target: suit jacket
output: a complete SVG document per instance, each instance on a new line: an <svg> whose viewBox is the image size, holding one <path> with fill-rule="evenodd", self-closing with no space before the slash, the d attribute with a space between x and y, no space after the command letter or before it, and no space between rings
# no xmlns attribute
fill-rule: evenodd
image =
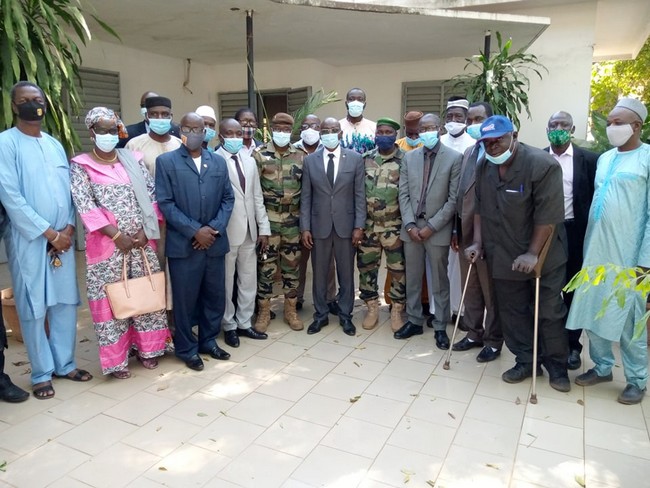
<svg viewBox="0 0 650 488"><path fill-rule="evenodd" d="M144 119L140 123L133 124L126 126L126 128L128 135L126 138L120 138L118 142L117 148L124 148L128 142L130 140L140 135L147 133L146 125ZM172 123L171 135L180 138L179 127L177 124Z"/></svg>
<svg viewBox="0 0 650 488"><path fill-rule="evenodd" d="M435 231L429 239L433 245L448 246L450 242L454 216L456 211L456 203L461 166L463 154L451 149L438 142L438 151L431 169L423 209L427 223ZM399 191L399 199L402 218L402 228L400 237L403 241L411 242L406 228L416 223L416 214L420 200L424 178L424 146L406 153L400 172Z"/></svg>
<svg viewBox="0 0 650 488"><path fill-rule="evenodd" d="M253 241L257 240L258 234L270 236L271 234L269 221L264 203L260 180L255 160L240 150L237 156L241 163L245 180L245 191L242 191L237 170L231 158L231 154L221 147L215 152L224 158L226 162L235 199L231 217L227 227L228 240L231 246L237 246L242 245L249 231Z"/></svg>
<svg viewBox="0 0 650 488"><path fill-rule="evenodd" d="M214 243L206 252L211 257L222 256L229 252L227 228L235 199L224 158L203 148L200 173L184 145L176 150L163 154L156 159L156 190L158 205L166 220L166 256L173 258L185 258L195 251L192 247L193 237L197 230L204 226L208 226L218 231L219 235Z"/></svg>
<svg viewBox="0 0 650 488"><path fill-rule="evenodd" d="M576 233L584 238L587 226L590 207L593 199L595 174L599 155L590 151L584 149L572 143L573 147L573 200L574 222ZM544 150L548 153L550 148L546 147Z"/></svg>
<svg viewBox="0 0 650 488"><path fill-rule="evenodd" d="M302 187L300 206L300 225L301 231L311 231L313 237L317 239L327 238L331 233L333 229L340 238L351 238L353 229L365 227L366 212L365 185L364 179L365 173L363 160L360 154L342 147L337 174L333 188L327 177L324 164L324 149L320 149L305 158L303 164Z"/></svg>
<svg viewBox="0 0 650 488"><path fill-rule="evenodd" d="M456 211L459 218L455 227L459 234L459 243L464 246L468 246L472 244L474 231L475 198L475 183L477 160L479 151L478 146L472 146L467 149L464 154L461 166L461 171L459 183Z"/></svg>

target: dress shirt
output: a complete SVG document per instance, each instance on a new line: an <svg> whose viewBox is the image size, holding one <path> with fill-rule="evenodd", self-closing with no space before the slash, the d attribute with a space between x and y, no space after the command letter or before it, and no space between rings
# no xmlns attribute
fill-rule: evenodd
<svg viewBox="0 0 650 488"><path fill-rule="evenodd" d="M573 202L573 145L569 144L568 148L563 154L559 155L555 154L551 148L549 148L550 153L558 162L562 169L563 181L565 220L574 219Z"/></svg>
<svg viewBox="0 0 650 488"><path fill-rule="evenodd" d="M340 144L332 151L324 147L323 154L323 159L325 172L327 175L327 168L329 161L329 154L334 154L334 181L335 183L338 172L341 152L341 148Z"/></svg>

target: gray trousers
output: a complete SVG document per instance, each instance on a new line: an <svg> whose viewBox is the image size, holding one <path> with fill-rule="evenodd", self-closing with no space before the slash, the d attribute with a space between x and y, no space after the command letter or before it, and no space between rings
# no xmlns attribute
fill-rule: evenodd
<svg viewBox="0 0 650 488"><path fill-rule="evenodd" d="M433 320L433 326L436 331L445 330L450 318L450 297L448 273L448 265L449 245L433 245L430 239L423 243L408 241L404 241L404 247L406 279L406 311L409 321L416 325L422 325L424 321L421 298L423 275L425 271L425 254L429 258L432 282L432 290L428 290L433 296L435 308L435 320Z"/></svg>
<svg viewBox="0 0 650 488"><path fill-rule="evenodd" d="M297 294L298 302L304 302L304 293L306 278L307 265L312 251L301 245L301 256L299 268L299 282L297 290ZM332 255L328 276L327 302L329 303L337 301L337 297L334 259Z"/></svg>
<svg viewBox="0 0 650 488"><path fill-rule="evenodd" d="M337 277L339 284L339 291L338 302L340 310L339 319L351 319L354 302L355 287L354 280L354 259L355 251L351 237L341 238L333 230L326 239L313 239L314 243L311 253L313 276L312 293L315 311L313 316L315 320L324 320L328 318L329 310L327 304L327 293L329 282L328 276L331 262L333 255L335 260Z"/></svg>
<svg viewBox="0 0 650 488"><path fill-rule="evenodd" d="M477 260L473 267L468 280L467 276L469 264L460 248L459 257L462 284L464 288L466 279L468 283L464 303L464 314L461 320L469 328L468 338L474 341L481 341L486 345L500 350L504 341L496 309L494 297L494 287L488 271L487 261L481 259Z"/></svg>

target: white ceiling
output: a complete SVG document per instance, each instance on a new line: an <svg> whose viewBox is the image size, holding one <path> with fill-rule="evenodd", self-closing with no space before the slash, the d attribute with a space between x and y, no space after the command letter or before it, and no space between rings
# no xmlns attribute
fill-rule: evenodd
<svg viewBox="0 0 650 488"><path fill-rule="evenodd" d="M371 10L382 9L381 2L366 1L366 5L355 2L288 0L161 0L83 0L84 10L93 13L116 30L125 45L146 51L213 65L244 61L246 54L245 40L246 32L245 10L254 10L254 49L256 61L312 58L336 66L348 66L386 62L427 60L471 56L483 48L484 32L498 30L506 37L512 37L516 48L529 45L548 27L549 19L542 17L529 17L487 12L480 13L455 10L418 9L406 6L389 8L394 13L378 13ZM93 36L109 42L119 42L104 32L90 20ZM416 1L412 4L465 4L478 2ZM333 8L313 7L304 4L318 4ZM409 5L408 0L393 2Z"/></svg>

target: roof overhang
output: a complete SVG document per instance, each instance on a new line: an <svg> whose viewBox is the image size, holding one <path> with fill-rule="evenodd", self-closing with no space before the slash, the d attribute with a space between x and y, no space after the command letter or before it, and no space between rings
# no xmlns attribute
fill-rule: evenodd
<svg viewBox="0 0 650 488"><path fill-rule="evenodd" d="M529 46L550 24L550 18L498 13L457 10L446 8L425 8L420 5L468 4L477 2L423 1L365 2L326 0L196 0L190 2L161 2L157 0L131 0L107 1L83 0L85 10L93 13L117 31L125 45L142 50L211 65L241 62L245 60L246 11L253 10L255 61L268 61L311 58L335 66L347 66L468 57L483 49L485 31L500 31L505 38L512 37L514 50ZM91 25L94 35L105 42L119 42L96 26Z"/></svg>

